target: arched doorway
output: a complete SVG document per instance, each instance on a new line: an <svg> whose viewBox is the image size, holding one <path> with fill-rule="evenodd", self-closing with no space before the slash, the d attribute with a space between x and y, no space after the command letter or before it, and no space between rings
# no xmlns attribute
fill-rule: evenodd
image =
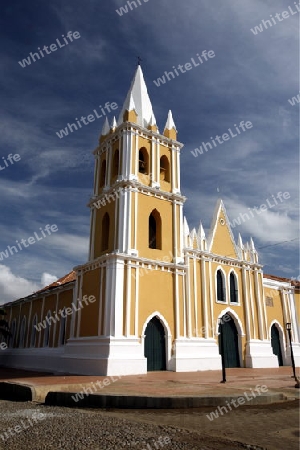
<svg viewBox="0 0 300 450"><path fill-rule="evenodd" d="M166 370L166 354L165 335L165 331L163 326L158 318L154 316L150 321L147 326L145 332L145 356L147 359L147 371L162 371Z"/></svg>
<svg viewBox="0 0 300 450"><path fill-rule="evenodd" d="M236 326L232 317L227 314L222 317L222 324L219 325L219 353L222 354L221 345L221 325L222 327L222 332L224 353L225 365L226 368L233 368L240 367L239 347L238 336L238 332ZM230 320L227 319L230 317Z"/></svg>
<svg viewBox="0 0 300 450"><path fill-rule="evenodd" d="M278 359L279 366L283 366L283 361L281 347L279 331L276 325L274 323L271 328L271 344L273 352L277 357Z"/></svg>

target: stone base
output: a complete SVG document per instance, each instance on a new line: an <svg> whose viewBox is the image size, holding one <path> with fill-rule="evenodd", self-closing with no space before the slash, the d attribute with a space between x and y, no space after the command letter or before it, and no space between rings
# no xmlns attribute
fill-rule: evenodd
<svg viewBox="0 0 300 450"><path fill-rule="evenodd" d="M170 362L170 370L178 372L187 372L213 370L221 370L221 357L219 353L218 345L214 339L193 338L195 339L178 339L174 341L174 348L172 358Z"/></svg>

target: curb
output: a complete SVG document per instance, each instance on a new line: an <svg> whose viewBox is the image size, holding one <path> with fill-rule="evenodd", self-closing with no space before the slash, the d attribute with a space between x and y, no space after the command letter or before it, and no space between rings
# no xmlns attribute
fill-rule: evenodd
<svg viewBox="0 0 300 450"><path fill-rule="evenodd" d="M25 385L13 383L11 382L0 382L0 399L5 400L19 401L20 402L33 401L35 398L35 392L33 387Z"/></svg>
<svg viewBox="0 0 300 450"><path fill-rule="evenodd" d="M178 409L197 408L205 406L226 406L226 402L239 399L243 395L236 395L217 397L201 397L197 396L193 397L157 397L135 396L111 395L84 394L84 398L77 400L71 397L76 395L76 393L64 392L49 392L45 399L45 404L51 406L81 407L86 408L105 408L128 409ZM262 395L246 402L243 406L250 405L260 405L280 402L287 399L285 395L281 393L274 393L276 394Z"/></svg>

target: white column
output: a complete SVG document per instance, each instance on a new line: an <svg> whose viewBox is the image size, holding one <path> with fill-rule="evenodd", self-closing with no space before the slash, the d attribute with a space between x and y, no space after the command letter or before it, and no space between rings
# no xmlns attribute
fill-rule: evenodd
<svg viewBox="0 0 300 450"><path fill-rule="evenodd" d="M254 279L255 293L257 308L258 319L259 329L259 338L262 340L264 340L265 336L264 335L263 321L263 317L261 301L260 292L259 293L258 276L257 271L258 270L254 269Z"/></svg>
<svg viewBox="0 0 300 450"><path fill-rule="evenodd" d="M246 271L244 265L242 268L242 287L243 295L242 302L240 303L244 303L245 307L246 330L246 337L247 341L250 341L251 339L250 317L249 306L249 302L247 289L246 280Z"/></svg>
<svg viewBox="0 0 300 450"><path fill-rule="evenodd" d="M200 261L201 269L201 293L202 297L203 313L203 318L205 330L205 336L206 340L209 336L208 329L208 318L207 303L207 299L206 278L206 274L205 261L203 257L202 256ZM211 296L211 302L213 301Z"/></svg>
<svg viewBox="0 0 300 450"><path fill-rule="evenodd" d="M296 313L295 300L294 292L293 290L289 290L288 295L290 307L291 315L292 330L294 339L293 340L294 343L299 343L300 341L299 336L300 338L300 333L297 315Z"/></svg>

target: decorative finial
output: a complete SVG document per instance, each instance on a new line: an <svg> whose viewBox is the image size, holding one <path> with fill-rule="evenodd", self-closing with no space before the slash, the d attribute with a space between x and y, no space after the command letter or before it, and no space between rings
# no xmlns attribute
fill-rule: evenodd
<svg viewBox="0 0 300 450"><path fill-rule="evenodd" d="M138 61L138 66L142 66L141 65L142 60L140 56L137 57Z"/></svg>

